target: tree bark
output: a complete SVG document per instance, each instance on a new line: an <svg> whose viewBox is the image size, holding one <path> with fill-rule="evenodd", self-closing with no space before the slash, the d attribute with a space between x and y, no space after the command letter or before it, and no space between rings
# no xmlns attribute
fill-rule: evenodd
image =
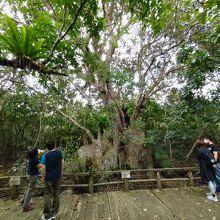
<svg viewBox="0 0 220 220"><path fill-rule="evenodd" d="M67 76L67 74L60 72L59 72L55 70L46 68L43 64L35 62L29 58L28 57L24 57L19 59L9 60L3 57L0 57L0 66L5 66L14 68L18 68L26 70L26 69L35 70L45 75L52 75Z"/></svg>

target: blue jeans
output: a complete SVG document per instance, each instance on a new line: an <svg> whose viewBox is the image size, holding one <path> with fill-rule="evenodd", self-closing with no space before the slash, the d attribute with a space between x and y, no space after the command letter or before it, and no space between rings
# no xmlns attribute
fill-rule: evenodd
<svg viewBox="0 0 220 220"><path fill-rule="evenodd" d="M219 184L220 186L220 163L219 161L216 165L215 170L215 174L218 186Z"/></svg>

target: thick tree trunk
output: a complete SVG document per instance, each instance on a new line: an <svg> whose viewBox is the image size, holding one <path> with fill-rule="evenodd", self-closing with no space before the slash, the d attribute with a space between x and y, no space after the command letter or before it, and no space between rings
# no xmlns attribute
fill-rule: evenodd
<svg viewBox="0 0 220 220"><path fill-rule="evenodd" d="M147 169L151 169L154 168L153 156L153 152L151 147L146 147L145 149L147 150L146 155L147 165ZM149 179L150 178L155 178L155 173L151 171L148 171L147 175Z"/></svg>
<svg viewBox="0 0 220 220"><path fill-rule="evenodd" d="M121 130L119 125L119 121L115 121L113 129L113 152L115 153L114 160L115 165L116 163L116 168L117 166L121 169L122 169L125 161L124 154L124 150L121 145Z"/></svg>
<svg viewBox="0 0 220 220"><path fill-rule="evenodd" d="M126 141L124 148L125 154L125 163L127 168L139 168L139 157L143 149L145 138L144 132L139 130L133 129L127 129L123 134L124 138Z"/></svg>
<svg viewBox="0 0 220 220"><path fill-rule="evenodd" d="M169 142L169 156L171 160L173 157L172 145L172 141L170 139Z"/></svg>

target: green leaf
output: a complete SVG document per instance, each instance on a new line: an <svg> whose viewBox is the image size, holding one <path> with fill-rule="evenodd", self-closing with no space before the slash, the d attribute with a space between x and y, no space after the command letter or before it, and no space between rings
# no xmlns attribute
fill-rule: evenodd
<svg viewBox="0 0 220 220"><path fill-rule="evenodd" d="M12 52L16 51L14 49L14 43L11 39L4 35L0 35L0 39L7 44L3 46L6 46L4 47L10 50Z"/></svg>
<svg viewBox="0 0 220 220"><path fill-rule="evenodd" d="M11 42L10 46L11 44L11 49L15 51L18 55L19 54L21 53L20 44L18 43L20 40L20 34L15 23L14 22L9 16L6 16L6 20L9 28L9 30L8 34L11 39L10 43Z"/></svg>
<svg viewBox="0 0 220 220"><path fill-rule="evenodd" d="M26 52L26 48L27 50L26 45L26 40L27 32L25 27L23 27L25 26L21 27L21 35L20 42L21 52L25 54Z"/></svg>
<svg viewBox="0 0 220 220"><path fill-rule="evenodd" d="M42 48L43 42L46 40L42 38L41 39L37 41L34 45L35 46L32 46L30 53L28 55L33 58L38 58L39 53Z"/></svg>

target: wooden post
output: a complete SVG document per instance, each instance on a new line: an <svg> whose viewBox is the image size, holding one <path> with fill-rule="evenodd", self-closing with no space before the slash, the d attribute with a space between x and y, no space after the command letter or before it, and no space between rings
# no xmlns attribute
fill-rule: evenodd
<svg viewBox="0 0 220 220"><path fill-rule="evenodd" d="M21 177L11 177L9 181L9 184L11 188L11 199L17 199L19 194L20 178Z"/></svg>
<svg viewBox="0 0 220 220"><path fill-rule="evenodd" d="M12 185L11 188L11 199L13 200L18 198L19 192L18 185Z"/></svg>
<svg viewBox="0 0 220 220"><path fill-rule="evenodd" d="M94 186L93 185L94 181L92 172L91 174L90 172L89 179L89 193L93 193L94 190L93 189Z"/></svg>
<svg viewBox="0 0 220 220"><path fill-rule="evenodd" d="M129 183L127 178L124 178L124 191L127 192L129 191Z"/></svg>
<svg viewBox="0 0 220 220"><path fill-rule="evenodd" d="M131 174L129 170L124 170L126 171L122 171L121 174L121 178L123 179L124 183L124 191L127 192L129 191L129 184L128 179L132 178L131 177Z"/></svg>
<svg viewBox="0 0 220 220"><path fill-rule="evenodd" d="M193 175L191 170L190 169L187 173L187 175L189 178L189 184L190 186L194 186L194 184Z"/></svg>
<svg viewBox="0 0 220 220"><path fill-rule="evenodd" d="M73 176L69 179L71 180L71 184L74 184L75 183L74 176ZM72 194L75 194L76 192L75 188L73 187L71 187Z"/></svg>
<svg viewBox="0 0 220 220"><path fill-rule="evenodd" d="M160 172L158 171L156 175L157 181L157 187L158 189L162 189L161 179L160 176Z"/></svg>
<svg viewBox="0 0 220 220"><path fill-rule="evenodd" d="M3 175L3 167L4 166L0 165L0 176Z"/></svg>

